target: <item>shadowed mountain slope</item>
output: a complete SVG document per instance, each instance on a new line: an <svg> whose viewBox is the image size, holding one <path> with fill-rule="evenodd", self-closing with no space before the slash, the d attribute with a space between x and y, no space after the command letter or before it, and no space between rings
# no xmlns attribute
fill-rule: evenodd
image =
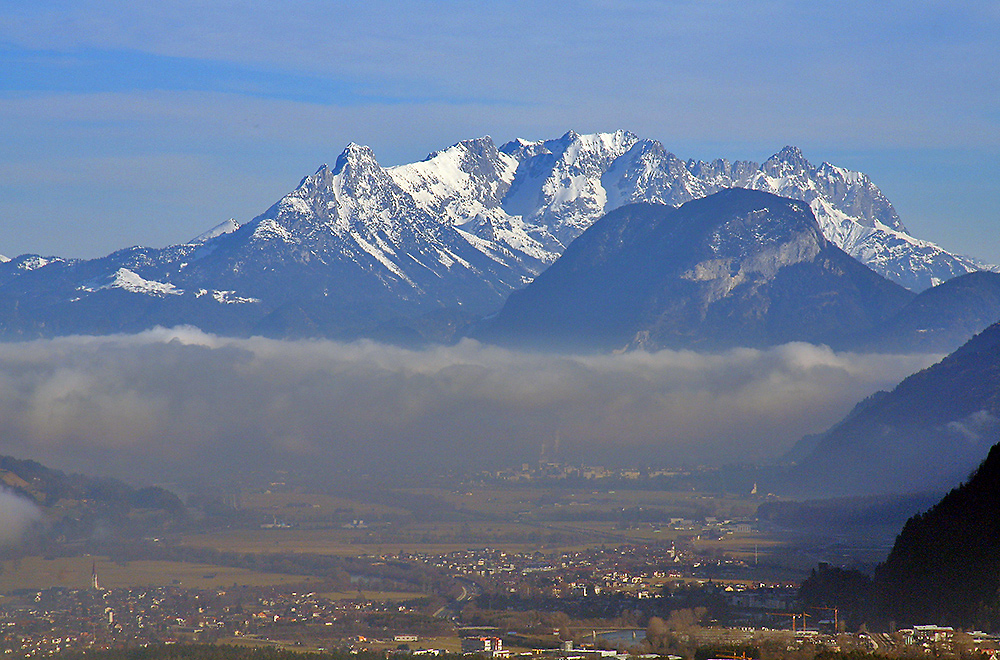
<svg viewBox="0 0 1000 660"><path fill-rule="evenodd" d="M893 492L915 492L950 488L966 477L1000 438L1000 324L994 324L938 363L907 378L891 392L872 397L841 422L822 435L798 467L797 486L810 492L841 494Z"/></svg>
<svg viewBox="0 0 1000 660"><path fill-rule="evenodd" d="M874 327L913 298L912 293L874 273L825 239L807 204L762 192L733 188L675 207L637 203L615 210L594 224L564 252L561 258L523 290L514 293L482 337L502 343L562 349L673 348L719 349L734 346L767 346L793 341L837 344Z"/></svg>

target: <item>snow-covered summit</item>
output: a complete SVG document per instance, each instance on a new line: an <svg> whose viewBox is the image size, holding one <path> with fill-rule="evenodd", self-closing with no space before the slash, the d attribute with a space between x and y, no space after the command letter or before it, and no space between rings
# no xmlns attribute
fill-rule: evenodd
<svg viewBox="0 0 1000 660"><path fill-rule="evenodd" d="M390 168L388 173L398 185L409 193L417 206L443 223L453 226L474 238L471 242L479 246L482 240L494 245L491 251L502 250L542 264L551 262L557 256L545 249L540 241L529 234L529 228L522 217L507 213L501 204L515 177L518 161L513 157L499 150L489 136L460 142L442 151L432 153L424 161Z"/></svg>
<svg viewBox="0 0 1000 660"><path fill-rule="evenodd" d="M294 262L310 272L303 279L328 282L330 287L378 291L388 300L415 308L439 305L465 305L484 313L499 306L507 294L538 273L549 255L537 246L518 223L502 212L498 203L511 178L515 163L496 149L489 137L460 143L421 162L395 168L382 168L371 148L351 143L331 167L324 165L265 212L247 224L248 241L233 248L247 269L279 269L281 263ZM242 295L265 297L260 290L241 291ZM340 283L330 280L339 272Z"/></svg>
<svg viewBox="0 0 1000 660"><path fill-rule="evenodd" d="M239 229L240 225L235 219L231 218L192 238L187 242L190 244L200 244L219 236L231 233Z"/></svg>
<svg viewBox="0 0 1000 660"><path fill-rule="evenodd" d="M98 290L118 288L131 292L154 296L181 295L183 291L169 283L148 280L133 271L126 268L119 268L113 275L109 282L97 287Z"/></svg>
<svg viewBox="0 0 1000 660"><path fill-rule="evenodd" d="M522 216L533 228L533 234L551 251L559 253L573 240L608 209L606 192L601 183L602 174L639 139L633 133L620 130L615 132L581 135L571 130L558 139L533 142L520 140L507 143L500 149L520 161L514 179L502 205L509 214Z"/></svg>

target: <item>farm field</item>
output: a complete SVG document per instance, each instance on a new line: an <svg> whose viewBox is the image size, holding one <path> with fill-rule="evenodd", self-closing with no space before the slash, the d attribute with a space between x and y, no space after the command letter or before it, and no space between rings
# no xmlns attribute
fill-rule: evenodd
<svg viewBox="0 0 1000 660"><path fill-rule="evenodd" d="M744 579L749 565L760 578L780 582L809 570L821 557L812 548L816 542L765 526L746 531L720 530L718 523L730 520L752 520L763 498L651 489L572 488L565 484L545 487L537 485L464 485L460 487L372 488L364 491L329 493L304 492L283 484L225 495L232 515L215 526L202 526L196 531L179 529L164 535L163 542L182 547L243 554L278 555L310 554L346 557L374 557L413 554L435 555L488 548L514 553L555 553L581 551L591 548L644 545L693 550L712 560L731 559L739 571L712 574L712 579ZM98 557L98 568L103 586L180 585L197 588L296 584L310 581L304 576L259 573L246 569L191 563L134 560L120 564ZM9 561L0 577L0 591L51 586L86 587L90 582L90 557L47 559L25 557L17 570ZM408 592L379 595L380 600L410 598ZM195 555L190 558L206 562L211 555ZM355 591L335 597L357 597ZM709 529L706 519L716 523Z"/></svg>
<svg viewBox="0 0 1000 660"><path fill-rule="evenodd" d="M0 575L0 594L22 589L43 589L57 587L76 589L89 588L92 583L92 569L96 566L101 586L107 588L160 586L182 586L186 588L208 589L229 587L235 584L243 586L271 586L315 583L319 585L322 581L314 577L253 572L243 569L202 564L164 561L131 561L119 564L102 557L79 556L48 559L40 557L27 557L20 560L3 562L3 571Z"/></svg>
<svg viewBox="0 0 1000 660"><path fill-rule="evenodd" d="M462 512L500 519L534 516L540 519L575 519L599 516L641 507L669 517L698 517L711 516L726 518L754 516L759 501L728 496L724 497L692 492L653 490L595 490L590 488L488 487L452 490L442 489L408 489L399 491L416 501L423 499L440 502Z"/></svg>
<svg viewBox="0 0 1000 660"><path fill-rule="evenodd" d="M760 533L726 535L722 538L701 537L701 524L671 525L672 518L686 520L753 518L760 499L676 491L571 489L567 488L466 486L458 489L436 488L409 488L365 493L332 495L288 492L256 492L241 496L241 507L266 523L179 536L175 541L185 546L244 553L310 553L343 556L378 556L405 553L439 554L488 547L509 552L568 552L601 546L691 543L714 553L759 558L781 551L786 538Z"/></svg>
<svg viewBox="0 0 1000 660"><path fill-rule="evenodd" d="M351 521L357 519L382 519L407 516L409 511L399 507L389 506L366 500L362 497L349 498L319 493L277 492L264 491L244 493L239 496L240 507L271 516L285 522L306 523L319 523L340 520Z"/></svg>
<svg viewBox="0 0 1000 660"><path fill-rule="evenodd" d="M544 542L544 537L535 526L447 523L437 523L371 530L361 535L349 530L325 529L229 529L216 532L181 536L176 540L180 545L241 553L297 553L322 554L350 557L406 553L440 554L488 546L509 552L558 551L577 549L598 544L581 542L558 544ZM538 535L539 541L532 541L532 534Z"/></svg>

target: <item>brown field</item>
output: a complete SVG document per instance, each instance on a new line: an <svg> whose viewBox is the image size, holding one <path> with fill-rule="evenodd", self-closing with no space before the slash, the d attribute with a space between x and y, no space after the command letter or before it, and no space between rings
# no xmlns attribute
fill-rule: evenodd
<svg viewBox="0 0 1000 660"><path fill-rule="evenodd" d="M371 502L360 497L351 499L324 494L308 493L262 492L243 494L240 499L241 507L274 516L282 521L303 523L328 521L334 518L367 519L391 516L405 516L408 512L404 509Z"/></svg>
<svg viewBox="0 0 1000 660"><path fill-rule="evenodd" d="M20 589L42 589L54 587L86 588L91 585L92 567L96 566L101 587L112 588L179 585L190 588L222 588L234 585L263 586L320 582L316 577L261 573L242 569L201 564L163 561L131 561L121 564L110 561L104 557L79 556L48 559L33 557L3 562L3 571L0 575L0 594Z"/></svg>
<svg viewBox="0 0 1000 660"><path fill-rule="evenodd" d="M245 528L182 536L176 540L184 545L247 553L297 552L348 556L397 554L401 552L436 554L476 548L490 547L512 552L541 550L545 552L569 551L602 545L668 543L695 532L671 530L665 522L642 523L624 530L619 519L623 510L641 510L645 516L662 520L672 517L699 518L710 515L721 519L753 516L758 502L747 498L711 496L690 492L643 490L608 490L492 486L456 489L419 488L352 496L280 492L249 493L241 497L241 507L290 524L292 528ZM741 541L731 538L716 544L719 551L752 552L754 542L760 549L779 541L760 539ZM344 519L364 519L369 527L358 529L344 527ZM424 514L418 523L413 514ZM430 510L432 523L425 521Z"/></svg>
<svg viewBox="0 0 1000 660"><path fill-rule="evenodd" d="M3 571L0 575L0 594L22 589L42 589L54 587L81 589L91 587L92 567L96 566L102 588L130 588L154 586L180 586L199 589L222 589L233 585L248 586L314 585L321 590L324 583L316 577L253 572L248 570L202 564L161 561L135 561L119 564L102 557L81 556L46 559L38 557L25 558L17 562L3 562ZM413 599L423 595L411 592L366 590L360 593L366 599L381 601L397 601ZM333 600L359 598L359 591L332 592L318 591L323 596Z"/></svg>
<svg viewBox="0 0 1000 660"><path fill-rule="evenodd" d="M512 541L503 532L514 532L522 536L538 531L536 527L509 525L483 524L438 523L423 525L411 525L403 529L377 530L365 535L350 534L345 530L283 529L269 530L247 529L228 529L213 533L183 536L177 540L182 545L245 553L264 553L287 552L325 554L339 556L378 556L387 554L410 553L438 554L489 546L511 552L543 550L552 551L580 548L600 543L555 545L526 540Z"/></svg>
<svg viewBox="0 0 1000 660"><path fill-rule="evenodd" d="M493 486L470 489L453 490L425 488L400 491L418 498L427 497L446 502L459 510L495 518L514 518L520 514L533 515L543 518L617 511L623 508L643 507L661 510L677 517L712 515L723 518L752 516L756 513L757 502L741 498L712 496L696 493L650 490L624 490L560 489L533 487L499 488Z"/></svg>

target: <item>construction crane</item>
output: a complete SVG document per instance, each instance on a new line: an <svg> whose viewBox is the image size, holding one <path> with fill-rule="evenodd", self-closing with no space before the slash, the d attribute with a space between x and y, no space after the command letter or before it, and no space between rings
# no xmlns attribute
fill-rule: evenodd
<svg viewBox="0 0 1000 660"><path fill-rule="evenodd" d="M819 610L824 611L829 611L834 613L834 633L839 632L839 609L835 607L810 607L809 609Z"/></svg>
<svg viewBox="0 0 1000 660"><path fill-rule="evenodd" d="M792 633L796 632L796 619L801 617L802 621L802 629L805 630L805 617L810 617L812 616L804 612L800 613L776 612L769 612L769 614L776 616L786 616L791 617Z"/></svg>

